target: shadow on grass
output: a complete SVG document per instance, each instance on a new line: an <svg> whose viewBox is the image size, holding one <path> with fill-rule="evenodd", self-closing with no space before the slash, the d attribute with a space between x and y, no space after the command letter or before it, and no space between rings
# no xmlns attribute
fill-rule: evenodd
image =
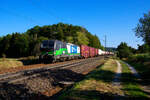
<svg viewBox="0 0 150 100"><path fill-rule="evenodd" d="M144 93L148 95L150 95L150 93L144 91L140 89L135 89L125 88L127 89L123 89L123 90L131 92L139 92ZM143 100L143 99L142 98L142 100Z"/></svg>
<svg viewBox="0 0 150 100"><path fill-rule="evenodd" d="M132 73L122 73L122 76L121 80L124 87L125 88L121 89L125 91L130 94L126 96L129 98L126 100L130 99L128 100L149 100L149 98L145 95L150 95L150 93L146 92L141 89L139 85L141 85L142 82L140 78L136 78L135 75L134 77Z"/></svg>
<svg viewBox="0 0 150 100"><path fill-rule="evenodd" d="M104 93L94 90L83 90L85 91L78 90L74 90L70 92L65 92L67 93L58 98L60 100L116 100L114 99L119 100L149 100L149 98L140 96L131 97L125 96L127 97L119 95L110 93Z"/></svg>
<svg viewBox="0 0 150 100"><path fill-rule="evenodd" d="M106 93L94 90L83 90L85 91L79 90L68 90L63 92L63 95L62 95L57 99L62 100L114 100L116 97L116 100L149 100L149 98L142 94L145 94L150 95L150 94L141 90L142 89L134 88L134 87L132 88L128 87L130 88L121 89L128 92L132 92L133 93L134 91L134 95L127 95L123 96L115 94L109 93L110 92ZM88 78L91 78L96 80L100 80L106 82L112 82L112 77L106 77L113 74L115 74L109 71L100 70L102 71L97 71L93 72L93 75L89 75ZM136 85L138 81L131 75L133 74L127 73L123 73L122 76L126 76L127 77L122 80L123 84L128 85L132 84L134 86L135 83ZM98 76L103 74L100 73L107 74L104 76Z"/></svg>
<svg viewBox="0 0 150 100"><path fill-rule="evenodd" d="M72 93L67 93L63 95L59 98L57 99L62 100L114 100L115 97L122 98L124 97L117 95L116 95L109 93L102 93L98 91L94 90L82 90L84 91L80 90L74 90L72 91L70 92Z"/></svg>
<svg viewBox="0 0 150 100"><path fill-rule="evenodd" d="M98 81L99 80L106 82L109 82L107 83L112 82L114 74L116 74L114 72L103 70L97 70L95 71L91 72L93 73L88 74L87 79L93 79Z"/></svg>
<svg viewBox="0 0 150 100"><path fill-rule="evenodd" d="M137 70L140 75L142 79L140 84L144 85L148 85L149 87L150 83L150 67L143 64L143 63L142 61L141 63L126 61L130 64Z"/></svg>

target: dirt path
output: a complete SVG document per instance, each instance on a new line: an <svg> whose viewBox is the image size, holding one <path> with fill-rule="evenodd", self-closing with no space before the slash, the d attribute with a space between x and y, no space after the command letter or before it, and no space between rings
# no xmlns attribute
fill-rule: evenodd
<svg viewBox="0 0 150 100"><path fill-rule="evenodd" d="M122 67L119 61L116 60L117 65L117 69L113 82L112 81L113 86L117 86L120 90L122 86L121 85L121 80L120 80L122 72ZM124 93L123 93L121 94L119 95L121 96L117 96L113 99L116 100L121 100L124 95Z"/></svg>
<svg viewBox="0 0 150 100"><path fill-rule="evenodd" d="M118 62L120 61L116 61L117 65L117 70L113 81L113 85L121 87L120 86L120 82L121 84L120 79L122 71L122 68L120 63Z"/></svg>
<svg viewBox="0 0 150 100"><path fill-rule="evenodd" d="M141 79L140 75L138 73L135 69L135 68L128 64L129 63L124 62L129 68L134 76L139 79ZM140 85L142 89L142 90L148 94L149 94L149 98L150 96L150 86L148 86Z"/></svg>
<svg viewBox="0 0 150 100"><path fill-rule="evenodd" d="M130 65L128 63L124 62L129 68L134 76L137 78L140 78L140 76L136 70Z"/></svg>

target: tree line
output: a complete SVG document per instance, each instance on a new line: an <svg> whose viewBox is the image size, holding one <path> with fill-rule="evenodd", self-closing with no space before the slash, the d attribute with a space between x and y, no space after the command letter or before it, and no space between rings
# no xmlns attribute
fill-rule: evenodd
<svg viewBox="0 0 150 100"><path fill-rule="evenodd" d="M58 23L58 24L49 25L41 26L36 26L30 29L23 33L20 33L18 32L6 35L7 36L0 37L0 56L12 57L14 58L19 57L36 56L40 54L40 44L43 40L47 40L54 39L58 40L75 44L80 45L82 44L97 48L104 49L104 48L101 44L99 39L98 36L92 34L86 29L80 26L75 26L71 24Z"/></svg>
<svg viewBox="0 0 150 100"><path fill-rule="evenodd" d="M117 51L118 51L117 55L121 58L129 58L127 57L134 55L132 54L137 54L150 53L150 10L147 14L143 14L145 15L139 19L139 23L137 25L134 30L135 31L135 35L139 38L143 38L142 39L144 43L144 44L140 45L139 44L137 49L135 49L127 45L127 43L123 42L117 47Z"/></svg>

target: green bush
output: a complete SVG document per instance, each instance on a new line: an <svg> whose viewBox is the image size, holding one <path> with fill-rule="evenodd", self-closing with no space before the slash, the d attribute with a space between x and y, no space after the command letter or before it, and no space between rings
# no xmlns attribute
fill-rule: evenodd
<svg viewBox="0 0 150 100"><path fill-rule="evenodd" d="M136 55L132 55L128 57L128 61L133 62L142 63L150 61L150 54L134 54Z"/></svg>

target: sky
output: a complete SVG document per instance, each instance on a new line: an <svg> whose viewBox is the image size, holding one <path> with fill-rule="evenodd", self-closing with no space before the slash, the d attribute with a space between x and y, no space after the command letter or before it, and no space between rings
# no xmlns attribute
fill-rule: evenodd
<svg viewBox="0 0 150 100"><path fill-rule="evenodd" d="M37 25L41 26L45 25L49 25L56 24L60 22L66 23L68 24L79 25L85 28L90 32L97 35L100 39L100 40L103 46L104 44L105 35L106 35L107 39L107 47L117 47L121 42L125 42L130 46L137 48L137 44L143 44L142 39L136 37L135 34L134 29L138 23L139 19L139 18L143 17L144 12L145 13L149 13L147 12L150 11L150 0L0 0L0 36L4 36L8 34L10 34L14 32L24 32L33 27Z"/></svg>

